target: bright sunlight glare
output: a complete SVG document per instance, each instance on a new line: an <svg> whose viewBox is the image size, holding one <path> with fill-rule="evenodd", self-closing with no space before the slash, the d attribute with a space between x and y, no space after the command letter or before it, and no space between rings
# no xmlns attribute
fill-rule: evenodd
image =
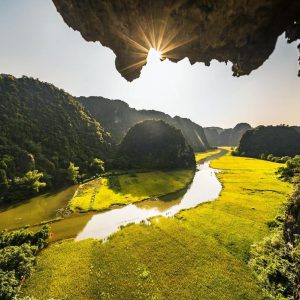
<svg viewBox="0 0 300 300"><path fill-rule="evenodd" d="M150 63L157 62L162 59L162 53L160 51L153 48L150 48L149 52L148 53L147 59L147 63Z"/></svg>

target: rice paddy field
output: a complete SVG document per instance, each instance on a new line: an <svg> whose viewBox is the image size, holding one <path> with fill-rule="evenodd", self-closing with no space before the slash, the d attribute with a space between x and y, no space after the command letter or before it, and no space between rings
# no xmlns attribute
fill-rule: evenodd
<svg viewBox="0 0 300 300"><path fill-rule="evenodd" d="M150 198L164 195L178 191L184 188L192 181L194 174L194 170L187 170L169 171L167 172L157 171L141 173L133 173L121 175L113 175L107 178L100 178L81 185L78 189L76 194L72 199L70 203L70 207L72 211L81 210L87 211L90 210L104 210L116 205L123 205L136 202Z"/></svg>
<svg viewBox="0 0 300 300"><path fill-rule="evenodd" d="M221 152L221 149L219 148L217 149L212 149L205 152L199 152L195 153L195 158L196 162L199 162L207 158L208 157L215 155Z"/></svg>
<svg viewBox="0 0 300 300"><path fill-rule="evenodd" d="M274 171L281 165L267 161L231 156L229 154L211 162L212 166L222 171L217 174L224 187L220 197L215 201L199 205L195 208L180 212L173 218L158 217L151 220L151 225L141 224L128 226L112 235L106 243L92 239L76 242L71 239L52 244L39 255L36 269L21 291L25 294L41 299L156 299L247 300L264 299L264 295L247 263L251 245L265 237L269 232L266 222L275 216L291 190L291 186L277 179Z"/></svg>

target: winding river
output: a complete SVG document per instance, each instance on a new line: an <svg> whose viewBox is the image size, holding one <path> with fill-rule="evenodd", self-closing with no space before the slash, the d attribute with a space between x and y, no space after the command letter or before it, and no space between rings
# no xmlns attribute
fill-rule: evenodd
<svg viewBox="0 0 300 300"><path fill-rule="evenodd" d="M113 233L117 231L123 226L133 223L147 222L151 218L160 216L171 217L183 209L188 209L196 206L202 203L215 200L220 194L222 187L216 175L218 171L210 167L210 161L224 155L227 150L220 150L222 151L198 163L196 172L192 183L185 189L179 192L153 200L148 200L103 212L76 213L60 221L51 224L54 240L59 240L67 238L73 238L77 241L89 238L105 239ZM33 198L33 199L18 206L9 208L0 212L0 228L15 228L17 224L19 227L28 224L38 223L54 215L55 210L63 206L61 200L56 203L53 201L50 208L47 202L47 196ZM74 192L74 188L62 191L65 195L64 199L71 196L69 194ZM56 198L60 199L59 194Z"/></svg>

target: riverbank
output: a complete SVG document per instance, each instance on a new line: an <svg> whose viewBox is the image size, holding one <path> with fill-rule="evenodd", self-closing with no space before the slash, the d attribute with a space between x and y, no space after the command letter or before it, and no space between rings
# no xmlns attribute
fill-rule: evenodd
<svg viewBox="0 0 300 300"><path fill-rule="evenodd" d="M291 189L289 185L276 179L275 172L279 165L270 162L227 155L212 162L212 166L223 171L218 176L224 187L219 199L179 213L173 218L155 217L152 221L152 226L142 225L131 225L116 233L104 244L96 240L85 240L77 243L69 240L51 245L38 257L38 267L24 289L25 294L36 296L39 299L51 298L78 299L193 299L226 299L231 300L249 299L247 300L263 299L262 292L247 263L250 245L268 235L268 228L265 223L274 217Z"/></svg>
<svg viewBox="0 0 300 300"><path fill-rule="evenodd" d="M187 187L193 179L194 175L194 170L190 169L185 170L180 170L161 172L163 171L157 171L116 175L112 175L107 178L99 178L88 182L79 186L75 196L71 199L69 207L73 211L103 211L115 207L137 202L154 197L158 197L179 191Z"/></svg>
<svg viewBox="0 0 300 300"><path fill-rule="evenodd" d="M195 153L195 159L197 164L201 163L204 160L210 157L220 153L221 151L222 153L222 149L221 148L217 148L215 149L210 149L204 152L199 152Z"/></svg>

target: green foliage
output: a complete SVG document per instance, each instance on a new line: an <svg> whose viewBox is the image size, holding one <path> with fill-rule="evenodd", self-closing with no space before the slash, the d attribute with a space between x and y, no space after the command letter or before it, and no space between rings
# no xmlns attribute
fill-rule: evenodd
<svg viewBox="0 0 300 300"><path fill-rule="evenodd" d="M69 166L67 170L67 179L73 184L77 183L78 182L79 172L79 167L77 167L73 164L75 163L70 162Z"/></svg>
<svg viewBox="0 0 300 300"><path fill-rule="evenodd" d="M284 167L279 168L278 172L277 173L282 179L290 181L294 176L300 175L300 155L298 155L293 158L289 158L286 162L286 166Z"/></svg>
<svg viewBox="0 0 300 300"><path fill-rule="evenodd" d="M29 197L28 191L35 193L44 185L38 180L33 181L36 176L43 174L43 180L49 187L70 184L69 175L67 170L71 161L80 168L80 172L91 175L90 165L96 157L106 159L110 150L110 137L95 120L86 112L81 104L72 96L52 85L27 77L17 78L7 75L0 75L0 116L0 201L10 202Z"/></svg>
<svg viewBox="0 0 300 300"><path fill-rule="evenodd" d="M162 170L182 168L195 168L195 157L192 149L185 140L180 130L173 127L162 121L149 120L137 124L130 129L120 145L118 152L119 159L116 162L116 167L127 169L153 169Z"/></svg>
<svg viewBox="0 0 300 300"><path fill-rule="evenodd" d="M245 156L259 158L263 155L263 158L269 160L273 161L273 156L281 157L286 156L292 157L300 153L300 133L295 128L287 126L281 125L279 126L260 126L254 129L246 131L246 132L242 137L237 151L240 154L245 152Z"/></svg>
<svg viewBox="0 0 300 300"><path fill-rule="evenodd" d="M105 165L104 161L98 158L95 158L90 165L90 168L91 172L97 175L102 175L100 174L104 173L105 169L104 165Z"/></svg>
<svg viewBox="0 0 300 300"><path fill-rule="evenodd" d="M17 279L14 271L4 271L0 269L0 299L5 300L9 300L13 299L14 295L16 294L16 290L19 284L19 280Z"/></svg>
<svg viewBox="0 0 300 300"><path fill-rule="evenodd" d="M19 189L33 191L37 193L42 188L46 186L46 183L42 182L40 182L40 180L43 176L43 173L39 172L37 171L39 170L32 170L34 171L29 171L22 177L15 177L14 180L13 184Z"/></svg>
<svg viewBox="0 0 300 300"><path fill-rule="evenodd" d="M292 245L286 243L284 239L282 230L276 230L276 231L259 243L258 243L252 247L250 265L254 270L264 289L265 294L272 299L289 300L294 300L294 292L296 276L296 263L295 259L299 259L295 255Z"/></svg>
<svg viewBox="0 0 300 300"><path fill-rule="evenodd" d="M41 230L35 233L28 230L22 230L10 232L4 231L0 233L0 299L8 300L12 299L17 293L18 287L24 279L28 278L36 261L35 257L40 249L44 248L47 244L46 241L49 237L49 226L44 226Z"/></svg>
<svg viewBox="0 0 300 300"><path fill-rule="evenodd" d="M299 299L300 293L298 288L300 283L300 242L299 238L300 228L300 181L296 179L294 191L285 207L285 216L279 215L272 221L268 222L269 227L274 229L273 233L261 242L254 245L252 249L250 264L254 270L263 288L265 293L270 299L287 300Z"/></svg>

